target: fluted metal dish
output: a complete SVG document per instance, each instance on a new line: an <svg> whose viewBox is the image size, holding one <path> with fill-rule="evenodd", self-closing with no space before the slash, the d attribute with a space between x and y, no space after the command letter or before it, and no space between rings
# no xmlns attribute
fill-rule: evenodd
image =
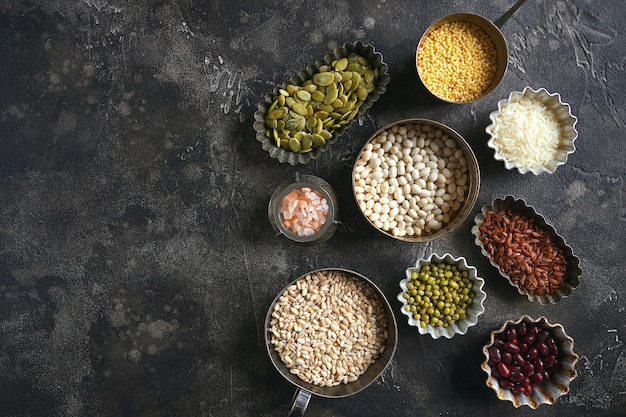
<svg viewBox="0 0 626 417"><path fill-rule="evenodd" d="M547 222L544 217L522 199L518 199L510 195L502 199L494 199L490 205L486 205L481 208L481 212L474 217L475 224L470 231L475 237L475 244L480 248L482 253L498 271L521 295L525 295L530 301L542 304L558 303L562 299L568 297L571 293L579 284L579 278L582 274L582 270L579 266L579 258L574 255L571 247L567 245L563 237L557 233L554 227ZM533 219L534 223L553 237L555 243L562 248L567 264L567 269L565 278L562 286L556 289L550 294L543 294L541 295L531 294L526 290L518 285L512 280L510 275L503 271L499 265L492 260L491 256L480 239L481 233L479 229L485 220L487 213L491 211L495 212L509 208L516 212L521 214L530 219Z"/></svg>
<svg viewBox="0 0 626 417"><path fill-rule="evenodd" d="M537 319L533 319L527 314L515 320L507 320L500 329L491 332L489 342L482 349L485 360L481 363L481 368L487 375L486 383L496 394L500 400L511 401L514 407L527 406L534 410L542 404L554 405L559 398L569 392L571 382L577 377L576 365L579 357L574 351L574 340L566 334L564 327L560 323L552 324L543 315ZM494 344L496 335L505 331L508 325L515 325L522 322L535 323L541 328L550 330L554 338L559 350L558 360L560 365L559 371L552 375L550 380L534 387L531 395L519 394L500 387L498 380L492 374L491 367L488 363L490 358L488 349Z"/></svg>
<svg viewBox="0 0 626 417"><path fill-rule="evenodd" d="M256 132L256 139L261 142L262 148L268 152L271 158L277 159L281 163L289 163L290 165L305 164L320 157L322 153L329 149L355 120L369 109L385 91L390 79L388 72L388 65L384 63L382 54L376 51L374 47L361 41L352 42L348 42L334 50L293 76L288 80L277 86L271 92L266 94L263 100L257 104L257 110L254 114L254 128ZM310 152L303 153L295 152L276 146L275 142L266 136L265 115L280 89L285 89L287 84L301 85L307 80L312 78L313 74L319 72L319 68L324 65L328 65L333 61L340 58L347 57L354 52L366 58L373 68L378 68L379 74L374 90L368 96L359 109L358 113L351 122L332 132L332 137L326 141L325 146L313 148Z"/></svg>
<svg viewBox="0 0 626 417"><path fill-rule="evenodd" d="M490 138L487 143L488 147L494 150L494 158L504 163L506 169L510 170L517 169L521 174L525 174L529 172L535 175L543 173L553 174L558 167L566 163L569 155L575 151L575 141L578 137L578 133L576 129L577 118L572 114L570 105L562 101L559 93L550 93L544 88L535 90L530 87L526 87L522 92L517 91L511 92L508 98L499 101L497 110L491 113L489 117L492 122L484 129ZM502 111L503 107L511 103L516 103L526 99L542 104L552 113L559 127L559 143L557 152L554 158L544 165L537 167L522 166L515 162L511 162L506 155L500 148L496 142L496 136L494 130L496 123L496 117Z"/></svg>
<svg viewBox="0 0 626 417"><path fill-rule="evenodd" d="M397 298L402 304L401 313L407 317L409 326L415 326L420 334L428 334L435 339L442 337L449 339L458 334L462 335L466 334L469 328L475 325L478 321L478 317L485 311L484 302L486 298L486 294L483 288L484 284L484 280L478 276L476 268L468 264L464 257L453 257L451 254L447 253L441 256L436 254L432 254L424 259L419 259L414 267L411 267L406 270L406 278L400 281L400 287L403 291L398 294ZM443 263L452 265L456 265L459 271L467 271L470 279L473 284L472 290L475 294L471 304L466 310L467 319L457 321L448 327L427 325L424 327L420 327L420 320L415 319L411 312L407 312L404 308L408 305L408 301L402 296L407 290L407 283L411 281L411 272L418 271L425 265L436 264Z"/></svg>

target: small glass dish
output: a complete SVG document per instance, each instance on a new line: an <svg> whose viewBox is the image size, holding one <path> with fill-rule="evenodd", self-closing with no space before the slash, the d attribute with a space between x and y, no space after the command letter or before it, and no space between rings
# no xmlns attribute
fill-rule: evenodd
<svg viewBox="0 0 626 417"><path fill-rule="evenodd" d="M481 364L481 368L487 375L486 385L492 389L500 400L512 401L514 407L527 406L535 410L541 404L554 405L559 398L569 392L571 382L577 377L576 367L579 357L573 350L574 340L566 334L565 330L561 324L552 324L544 316L534 319L525 315L515 320L508 320L497 330L491 332L489 342L482 348L484 360ZM508 377L503 379L498 363L509 361L501 352L508 352L504 344L508 340L510 328L516 328L515 339L519 341L513 345L519 345L526 344L526 352L519 351L521 359L510 359L510 364L506 366L505 371L509 373ZM540 332L547 330L550 341L538 349L533 345L539 338L538 334L532 337L533 342L525 343L532 327ZM519 384L523 387L526 382L531 388L530 395L515 385ZM535 354L532 349L538 350L547 349L546 354ZM518 334L520 327L527 329L524 335ZM521 378L528 378L528 381L522 380L516 381ZM518 366L518 360L525 365ZM539 372L543 376L535 378ZM543 375L543 369L548 373ZM516 358L514 353L511 357Z"/></svg>
<svg viewBox="0 0 626 417"><path fill-rule="evenodd" d="M388 65L383 62L382 54L376 51L372 45L364 44L361 40L353 43L348 42L334 50L293 76L288 80L277 86L271 92L266 94L263 100L257 104L257 110L254 114L254 122L253 126L256 132L256 139L261 142L262 148L268 152L271 158L277 159L281 163L288 163L293 166L300 164L306 164L315 159L319 158L323 152L329 149L355 120L369 109L379 98L385 92L390 79L388 72ZM274 98L280 95L279 91L287 88L287 84L301 86L315 74L319 72L319 68L330 64L337 59L349 57L354 52L367 60L371 68L378 70L378 76L373 90L369 93L351 122L333 130L332 135L323 146L315 147L309 152L296 152L277 146L275 140L268 137L268 128L265 122L265 116L272 105Z"/></svg>
<svg viewBox="0 0 626 417"><path fill-rule="evenodd" d="M579 264L579 258L574 255L571 247L567 245L563 237L559 235L553 226L548 223L543 216L536 212L534 208L526 203L523 199L517 199L512 196L507 196L503 199L496 199L489 205L482 206L481 212L474 217L475 225L470 229L475 238L475 244L480 248L482 253L498 271L520 294L525 296L532 302L538 302L542 304L556 304L562 299L568 297L579 284L579 277L583 274ZM566 265L566 272L561 286L554 289L551 293L537 294L532 294L525 288L517 283L493 258L481 239L481 228L489 212L499 212L508 209L528 219L547 234L556 246L562 250Z"/></svg>
<svg viewBox="0 0 626 417"><path fill-rule="evenodd" d="M577 119L572 113L569 104L562 102L559 93L549 93L546 89L542 88L535 90L527 86L522 92L516 91L510 93L509 98L498 101L498 109L490 114L491 123L484 129L489 136L487 146L494 150L494 158L504 163L506 170L516 169L522 174L530 173L537 175L544 173L553 174L559 166L566 163L569 155L575 151L575 141L578 136L576 128ZM518 126L514 126L505 128L500 120L505 111L509 111L528 112L527 108L522 107L530 104L533 105L537 104L546 109L548 113L556 124L558 131L556 149L552 148L548 151L555 153L550 160L536 157L536 162L531 165L521 164L518 157L511 157L502 146L506 141L514 141L511 137L514 130L507 130ZM519 149L525 146L530 147L534 153L538 147L538 144L515 143L514 149ZM536 128L540 123L528 120L525 128L532 129ZM545 133L536 131L532 138L539 137ZM520 117L514 117L518 121L527 119ZM512 117L508 113L506 117Z"/></svg>
<svg viewBox="0 0 626 417"><path fill-rule="evenodd" d="M338 220L338 198L334 189L324 180L316 176L296 173L295 178L287 180L282 183L276 188L271 197L268 206L268 215L270 223L277 236L282 235L294 243L305 246L312 245L324 242L330 238L336 230L340 222ZM315 233L307 235L302 235L297 233L285 225L284 219L281 213L281 207L283 202L288 195L295 190L301 190L303 189L309 189L317 194L317 196L324 200L328 207L328 211L325 221Z"/></svg>
<svg viewBox="0 0 626 417"><path fill-rule="evenodd" d="M483 289L484 284L484 280L477 275L477 271L475 267L468 265L466 259L463 257L454 258L451 254L447 253L441 256L436 254L432 254L428 257L424 259L419 259L414 267L411 267L406 270L406 278L400 281L399 285L402 290L396 298L402 303L401 313L407 317L409 325L417 328L420 334L429 334L432 338L437 339L443 336L449 339L458 334L462 335L466 334L469 328L475 325L478 321L478 317L485 311L484 302L486 298L486 294ZM411 276L414 272L419 273L424 266L438 265L438 264L454 265L460 273L467 272L467 278L473 283L470 291L474 294L470 305L465 308L466 318L457 320L447 327L428 324L421 326L421 316L418 320L412 311L407 311L408 300L405 294L411 295L410 290L411 282L418 282ZM448 308L445 301L441 299L444 308ZM433 294L430 300L435 301ZM434 291L431 283L431 290L426 291Z"/></svg>

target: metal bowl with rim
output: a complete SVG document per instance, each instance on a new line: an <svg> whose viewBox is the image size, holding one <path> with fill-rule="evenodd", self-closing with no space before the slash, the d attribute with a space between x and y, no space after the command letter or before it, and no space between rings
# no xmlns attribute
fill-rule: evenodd
<svg viewBox="0 0 626 417"><path fill-rule="evenodd" d="M489 20L484 17L477 14L467 13L456 13L442 17L430 25L421 37L416 50L415 60L418 76L423 85L432 95L445 102L456 104L461 104L473 102L484 97L493 91L499 84L507 70L508 62L508 48L507 43L499 27ZM461 101L457 101L444 97L424 80L424 74L425 68L419 64L419 55L426 39L434 32L443 26L458 22L462 22L477 26L490 39L493 44L495 55L496 66L491 83L478 94L470 100Z"/></svg>
<svg viewBox="0 0 626 417"><path fill-rule="evenodd" d="M322 268L305 273L290 283L282 290L278 294L270 305L266 317L264 327L266 349L272 363L278 372L288 381L298 388L294 396L290 415L303 415L312 395L328 398L343 398L357 393L365 389L377 379L389 365L396 351L398 339L397 323L391 306L381 290L369 279L357 272L343 268ZM327 272L338 272L363 283L372 290L385 313L387 325L385 330L387 336L384 343L384 349L373 363L368 366L367 370L354 381L333 386L321 386L306 382L290 371L271 342L272 338L271 324L272 314L276 305L287 290L308 276Z"/></svg>
<svg viewBox="0 0 626 417"><path fill-rule="evenodd" d="M347 42L305 68L280 85L278 85L257 104L257 110L254 114L255 120L253 124L256 134L256 139L260 142L263 149L268 152L270 157L276 159L281 163L288 163L294 166L298 164L306 164L313 160L320 158L323 152L327 151L356 119L365 113L379 98L385 92L390 79L388 72L388 66L383 60L382 54L376 51L374 47L361 41ZM348 57L352 53L356 53L365 58L371 67L378 70L378 77L373 90L369 93L351 122L333 130L332 135L323 146L315 147L310 152L296 152L277 146L275 140L267 136L268 128L265 121L265 116L272 105L274 99L278 96L281 89L286 89L287 84L297 85L299 86L319 72L319 68L325 65L329 65L335 60Z"/></svg>
<svg viewBox="0 0 626 417"><path fill-rule="evenodd" d="M375 229L392 238L413 243L431 241L440 238L454 230L465 221L473 209L477 199L480 185L480 172L478 162L472 148L459 133L442 123L433 120L416 118L396 121L379 129L365 142L358 155L352 171L352 182L354 198L362 214ZM389 159L400 159L397 155L400 151L392 145L380 145L382 141L390 141L393 133L397 147L404 146L405 152L416 153L432 152L432 146L436 146L438 155L437 168L428 168L429 176L437 171L437 180L419 182L414 172L424 173L419 157L403 155L406 174L401 174L399 161L395 169L388 165L394 165ZM371 212L378 209L375 202L382 202L390 206L386 216L372 216ZM372 160L370 147L380 146L383 151L377 151L382 162ZM431 213L435 219L442 219L438 228L427 228ZM454 158L445 155L442 143L448 143L454 151ZM456 175L456 170L465 170L461 176L452 180L454 186L449 185L450 175ZM408 141L398 131L402 132L407 129L406 137L416 130L415 136ZM457 187L462 181L465 189L461 196L456 194ZM419 233L406 227L409 222L420 228ZM393 206L403 205L408 207L396 214ZM444 186L439 175L449 174ZM458 208L446 195L458 201ZM405 224L405 231L395 230ZM415 162L409 169L409 159ZM371 204L366 201L367 198L376 201ZM372 186L374 179L377 186ZM387 209L383 205L382 212ZM427 157L422 156L422 162ZM384 179L385 171L388 176ZM370 188L366 191L369 182Z"/></svg>

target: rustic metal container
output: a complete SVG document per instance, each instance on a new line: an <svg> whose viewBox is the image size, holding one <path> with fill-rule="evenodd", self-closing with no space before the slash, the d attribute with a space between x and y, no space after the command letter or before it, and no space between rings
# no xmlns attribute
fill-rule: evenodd
<svg viewBox="0 0 626 417"><path fill-rule="evenodd" d="M454 140L463 153L468 165L468 192L457 215L453 218L442 228L430 234L424 234L417 236L395 236L391 233L378 227L361 211L365 218L375 229L392 238L407 242L415 243L432 241L442 237L456 229L469 215L474 207L478 196L480 185L480 172L478 162L472 149L462 136L451 128L442 123L433 120L416 118L400 120L389 124L377 130L365 143L361 149L357 157L357 161L367 145L375 139L383 132L388 130L395 126L400 126L410 124L415 124L426 125L432 128L440 130L450 138ZM353 192L355 200L357 200L355 188L355 177L357 165L353 166L352 178Z"/></svg>
<svg viewBox="0 0 626 417"><path fill-rule="evenodd" d="M509 55L507 43L503 35L498 26L482 16L470 13L455 13L443 17L431 24L421 37L416 50L415 60L418 76L423 85L432 95L445 102L456 104L460 104L471 103L484 97L493 91L498 86L505 74L508 66L508 55ZM478 26L492 41L495 49L497 66L493 79L489 85L480 95L469 101L455 101L447 99L438 94L428 87L424 82L423 75L423 71L418 62L418 57L425 38L426 38L434 31L444 25L453 22L466 22Z"/></svg>
<svg viewBox="0 0 626 417"><path fill-rule="evenodd" d="M257 110L254 114L254 122L253 126L256 132L256 138L261 144L263 149L267 151L271 158L277 159L281 163L288 163L294 166L298 164L307 164L312 160L317 159L332 146L353 122L373 105L385 91L390 79L387 64L383 62L382 54L376 51L372 45L364 44L361 40L353 43L348 42L334 50L293 76L288 80L277 86L269 93L265 95L264 99L257 104ZM285 89L287 84L301 85L307 80L312 78L313 74L319 72L319 68L324 65L328 65L333 61L340 58L347 57L354 52L367 59L372 68L378 68L379 74L374 90L368 96L359 109L357 114L351 122L332 132L332 137L326 141L325 146L313 148L310 152L303 153L295 152L276 146L275 142L266 136L265 116L273 101L281 89Z"/></svg>
<svg viewBox="0 0 626 417"><path fill-rule="evenodd" d="M391 362L397 348L398 334L397 326L393 310L381 290L369 279L357 272L342 268L321 268L302 275L280 291L271 304L267 313L264 326L266 349L272 363L278 372L288 381L297 387L292 402L290 415L303 416L312 395L328 398L343 398L357 393L363 390L379 378ZM285 290L308 275L322 271L341 271L356 279L364 282L373 289L387 315L387 337L384 350L378 357L356 381L329 387L324 387L305 382L291 372L283 362L271 343L271 320L274 307Z"/></svg>
<svg viewBox="0 0 626 417"><path fill-rule="evenodd" d="M512 196L507 196L503 199L494 199L490 205L486 205L481 208L481 212L474 217L475 224L470 231L475 237L475 243L481 250L481 252L507 281L522 295L526 296L530 301L542 304L558 303L562 299L568 297L571 293L579 284L579 278L582 274L582 270L579 266L579 258L574 255L571 247L567 245L563 237L557 233L554 227L547 222L543 216L536 212L534 208L526 203L523 199L518 199ZM480 239L481 233L479 229L485 220L487 213L491 211L498 211L507 209L509 208L523 215L529 219L533 219L534 223L541 228L552 237L557 245L562 248L567 264L567 273L563 285L551 294L536 295L529 292L515 283L509 274L505 273L499 265L492 260L491 256Z"/></svg>

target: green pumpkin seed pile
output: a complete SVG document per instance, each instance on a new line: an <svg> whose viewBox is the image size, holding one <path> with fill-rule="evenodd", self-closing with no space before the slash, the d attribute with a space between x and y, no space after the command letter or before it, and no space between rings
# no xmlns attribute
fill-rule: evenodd
<svg viewBox="0 0 626 417"><path fill-rule="evenodd" d="M285 89L280 89L278 94L274 99L265 116L265 122L268 129L266 133L267 137L274 140L277 146L295 152L309 152L314 148L324 146L334 130L349 123L357 114L360 107L370 92L374 90L379 73L378 68L371 68L367 59L353 52L346 58L341 58L319 68L319 72L315 74L301 86L287 84Z"/></svg>

